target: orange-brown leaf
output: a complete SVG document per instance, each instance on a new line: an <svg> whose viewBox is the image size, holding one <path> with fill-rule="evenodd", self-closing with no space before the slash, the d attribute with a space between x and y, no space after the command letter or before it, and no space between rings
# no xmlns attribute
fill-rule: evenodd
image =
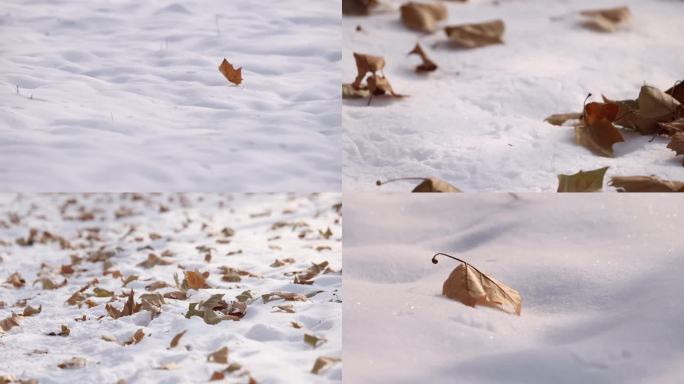
<svg viewBox="0 0 684 384"><path fill-rule="evenodd" d="M239 85L243 80L241 71L242 67L236 69L235 67L224 58L222 62L219 67L220 72L225 76L227 80L236 85Z"/></svg>

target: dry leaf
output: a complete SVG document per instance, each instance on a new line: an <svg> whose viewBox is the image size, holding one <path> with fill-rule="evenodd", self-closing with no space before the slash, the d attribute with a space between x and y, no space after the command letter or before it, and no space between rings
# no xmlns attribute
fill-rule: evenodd
<svg viewBox="0 0 684 384"><path fill-rule="evenodd" d="M341 358L331 357L326 356L322 356L317 358L312 368L311 373L315 374L319 374L325 371L330 368L337 363L341 361Z"/></svg>
<svg viewBox="0 0 684 384"><path fill-rule="evenodd" d="M342 99L355 99L368 98L371 96L370 91L366 88L360 88L358 89L354 88L353 84L342 84Z"/></svg>
<svg viewBox="0 0 684 384"><path fill-rule="evenodd" d="M658 123L658 131L671 136L677 133L684 132L684 117L679 119L668 123Z"/></svg>
<svg viewBox="0 0 684 384"><path fill-rule="evenodd" d="M436 28L436 22L447 18L447 9L445 5L440 3L422 3L408 2L401 6L400 10L401 14L401 19L405 26L410 29L423 32L433 32Z"/></svg>
<svg viewBox="0 0 684 384"><path fill-rule="evenodd" d="M147 260L138 264L138 266L148 269L158 265L169 265L173 263L162 258L153 253L149 253L148 256Z"/></svg>
<svg viewBox="0 0 684 384"><path fill-rule="evenodd" d="M636 100L624 100L616 101L608 99L604 95L604 102L617 105L618 109L618 116L614 121L615 124L636 130L643 135L650 135L659 133L663 133L659 123L669 123L676 119L681 113L682 106L680 102L668 94L652 86L645 85L641 87L639 95Z"/></svg>
<svg viewBox="0 0 684 384"><path fill-rule="evenodd" d="M6 332L15 327L20 326L20 320L19 316L12 312L11 316L8 317L2 320L0 320L0 331L5 332Z"/></svg>
<svg viewBox="0 0 684 384"><path fill-rule="evenodd" d="M298 329L304 328L302 327L304 326L300 323L295 321L291 321L290 324L293 328Z"/></svg>
<svg viewBox="0 0 684 384"><path fill-rule="evenodd" d="M407 178L403 178L391 179L384 181L377 180L375 185L380 186L389 183L397 181L410 180L419 180L422 182L416 186L411 192L451 192L453 193L458 192L462 192L461 190L443 180L433 177L426 178L418 177L409 177Z"/></svg>
<svg viewBox="0 0 684 384"><path fill-rule="evenodd" d="M304 334L304 342L309 345L310 345L314 348L315 348L323 344L327 341L325 338L316 336L311 334L306 333L308 334Z"/></svg>
<svg viewBox="0 0 684 384"><path fill-rule="evenodd" d="M101 339L108 342L117 342L117 338L115 336L109 335L105 335L101 336Z"/></svg>
<svg viewBox="0 0 684 384"><path fill-rule="evenodd" d="M461 263L451 273L443 285L443 289L442 294L451 299L459 301L466 305L473 307L478 306L486 306L498 309L508 313L513 313L519 316L521 312L521 297L517 291L503 284L481 272L471 265L448 254L438 253L433 256L432 262L436 264L438 255L443 255L455 259Z"/></svg>
<svg viewBox="0 0 684 384"><path fill-rule="evenodd" d="M227 347L224 347L208 355L207 360L209 362L217 363L222 364L227 364L228 362L228 355L229 351Z"/></svg>
<svg viewBox="0 0 684 384"><path fill-rule="evenodd" d="M177 300L186 300L187 298L187 293L182 291L174 291L170 292L164 293L163 297L165 298Z"/></svg>
<svg viewBox="0 0 684 384"><path fill-rule="evenodd" d="M203 274L199 273L196 269L195 271L189 271L185 272L184 286L188 285L187 288L197 290L207 288L211 287L206 283L206 279L210 273L206 272Z"/></svg>
<svg viewBox="0 0 684 384"><path fill-rule="evenodd" d="M112 297L114 296L114 292L99 288L100 287L96 287L93 289L93 293L94 293L96 297Z"/></svg>
<svg viewBox="0 0 684 384"><path fill-rule="evenodd" d="M570 175L558 175L558 179L559 183L557 192L593 192L602 190L604 175L609 167L605 167L598 169L585 172L581 170L577 173Z"/></svg>
<svg viewBox="0 0 684 384"><path fill-rule="evenodd" d="M576 120L582 117L582 113L565 113L561 114L554 114L547 117L544 121L548 122L553 125L562 126L566 122L570 120Z"/></svg>
<svg viewBox="0 0 684 384"><path fill-rule="evenodd" d="M247 308L245 302L232 302L229 304L222 299L223 294L217 294L212 296L208 299L197 303L190 303L185 317L190 318L194 316L199 316L208 324L214 325L225 320L239 321L246 313Z"/></svg>
<svg viewBox="0 0 684 384"><path fill-rule="evenodd" d="M64 369L77 369L85 367L87 362L85 358L79 357L74 357L70 359L62 362L58 365L59 368Z"/></svg>
<svg viewBox="0 0 684 384"><path fill-rule="evenodd" d="M327 268L329 264L328 261L324 261L318 264L313 263L310 267L303 271L298 272L294 272L294 284L304 284L308 285L313 284L313 278L315 277Z"/></svg>
<svg viewBox="0 0 684 384"><path fill-rule="evenodd" d="M70 329L65 325L61 325L61 329L59 333L55 332L51 332L46 335L50 336L57 336L66 337L70 335Z"/></svg>
<svg viewBox="0 0 684 384"><path fill-rule="evenodd" d="M23 316L26 317L28 317L41 313L42 309L42 305L37 308L36 308L29 306L25 307L23 312Z"/></svg>
<svg viewBox="0 0 684 384"><path fill-rule="evenodd" d="M673 135L670 142L666 147L675 151L676 155L680 155L684 154L684 132L680 132Z"/></svg>
<svg viewBox="0 0 684 384"><path fill-rule="evenodd" d="M264 304L278 299L282 299L288 301L306 301L309 296L288 292L284 292L274 292L262 295L262 299Z"/></svg>
<svg viewBox="0 0 684 384"><path fill-rule="evenodd" d="M285 304L276 306L272 307L277 309L277 310L273 312L293 313L297 313L295 312L293 304Z"/></svg>
<svg viewBox="0 0 684 384"><path fill-rule="evenodd" d="M17 272L16 272L12 274L7 278L6 282L10 284L16 288L23 288L26 282L24 278Z"/></svg>
<svg viewBox="0 0 684 384"><path fill-rule="evenodd" d="M291 258L286 258L284 259L275 259L275 260L271 265L270 263L270 267L279 267L284 266L290 264L292 264L296 262L295 259Z"/></svg>
<svg viewBox="0 0 684 384"><path fill-rule="evenodd" d="M630 19L631 15L628 7L624 6L615 8L594 10L586 10L579 13L590 18L582 23L585 27L602 32L615 32L618 27Z"/></svg>
<svg viewBox="0 0 684 384"><path fill-rule="evenodd" d="M665 91L665 93L671 96L675 99L681 104L684 104L684 81L677 81L674 86Z"/></svg>
<svg viewBox="0 0 684 384"><path fill-rule="evenodd" d="M129 340L123 343L124 346L133 345L137 344L144 338L145 334L143 330L144 329L138 329L132 336Z"/></svg>
<svg viewBox="0 0 684 384"><path fill-rule="evenodd" d="M159 293L148 293L140 295L141 305L141 310L146 310L151 312L151 318L153 319L161 313L162 306L165 302L163 296Z"/></svg>
<svg viewBox="0 0 684 384"><path fill-rule="evenodd" d="M620 192L684 192L684 182L677 181L663 180L655 176L615 176L611 178L610 185L616 188Z"/></svg>
<svg viewBox="0 0 684 384"><path fill-rule="evenodd" d="M225 76L227 80L236 85L239 85L242 81L242 72L241 74L242 67L235 69L233 65L231 64L224 58L222 62L219 67L220 72Z"/></svg>
<svg viewBox="0 0 684 384"><path fill-rule="evenodd" d="M45 277L38 279L34 281L33 285L38 284L36 283L41 283L43 291L44 290L52 290L60 288L64 286L66 286L67 282L66 278L62 283L58 284L57 284L50 279Z"/></svg>
<svg viewBox="0 0 684 384"><path fill-rule="evenodd" d="M188 330L185 330L175 335L172 339L169 346L169 349L175 348L178 344L180 340L184 335L187 331Z"/></svg>
<svg viewBox="0 0 684 384"><path fill-rule="evenodd" d="M373 74L383 69L385 65L385 61L382 57L365 54L358 53L354 52L353 54L357 68L357 75L354 82L352 84L355 89L360 89L363 80L369 72Z"/></svg>
<svg viewBox="0 0 684 384"><path fill-rule="evenodd" d="M358 16L363 15L368 15L371 11L371 10L379 5L379 0L342 0L342 15L356 15Z"/></svg>
<svg viewBox="0 0 684 384"><path fill-rule="evenodd" d="M417 73L421 73L434 71L438 68L437 64L430 59L418 42L416 45L408 54L410 55L412 54L416 54L422 59L422 64L418 65L415 70Z"/></svg>
<svg viewBox="0 0 684 384"><path fill-rule="evenodd" d="M582 123L575 127L576 142L597 154L609 157L613 157L613 151L612 146L616 143L625 141L616 127L612 123L616 118L618 112L618 108L615 104L591 102L587 104L585 107Z"/></svg>
<svg viewBox="0 0 684 384"><path fill-rule="evenodd" d="M453 26L448 26L444 28L445 32L448 37L450 42L465 48L473 48L486 46L494 44L503 44L502 38L505 28L503 20L494 20L487 22L457 25Z"/></svg>

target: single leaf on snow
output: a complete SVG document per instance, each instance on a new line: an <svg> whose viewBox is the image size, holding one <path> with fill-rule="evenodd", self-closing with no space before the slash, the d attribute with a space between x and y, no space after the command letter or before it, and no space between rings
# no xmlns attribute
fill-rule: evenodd
<svg viewBox="0 0 684 384"><path fill-rule="evenodd" d="M547 117L544 121L548 122L553 125L562 126L566 122L570 120L577 120L581 118L583 114L579 113L571 112L572 113L553 114Z"/></svg>
<svg viewBox="0 0 684 384"><path fill-rule="evenodd" d="M319 374L325 371L330 368L337 363L341 361L341 358L332 357L326 356L322 356L317 358L312 368L311 373L315 374Z"/></svg>
<svg viewBox="0 0 684 384"><path fill-rule="evenodd" d="M146 310L151 312L151 318L153 319L161 313L162 306L165 302L163 296L159 293L147 293L140 295L141 305L141 310Z"/></svg>
<svg viewBox="0 0 684 384"><path fill-rule="evenodd" d="M409 55L414 54L418 55L422 59L422 64L418 65L415 70L417 73L421 73L435 71L438 67L436 63L429 58L419 43L416 43L416 46L408 53Z"/></svg>
<svg viewBox="0 0 684 384"><path fill-rule="evenodd" d="M222 364L227 364L228 362L228 356L229 352L228 347L223 347L218 350L214 352L209 354L207 357L207 361L210 362Z"/></svg>
<svg viewBox="0 0 684 384"><path fill-rule="evenodd" d="M41 283L43 291L44 290L52 290L57 289L61 287L66 286L67 282L66 278L62 283L57 284L50 279L46 277L45 277L37 279L33 282L33 286L34 285L38 283Z"/></svg>
<svg viewBox="0 0 684 384"><path fill-rule="evenodd" d="M298 329L304 328L302 327L304 326L300 323L295 321L291 321L290 324L293 328Z"/></svg>
<svg viewBox="0 0 684 384"><path fill-rule="evenodd" d="M100 287L96 287L93 289L93 293L94 293L96 297L101 297L99 298L106 297L112 297L114 296L114 292L99 288Z"/></svg>
<svg viewBox="0 0 684 384"><path fill-rule="evenodd" d="M264 294L262 296L263 303L265 304L271 301L282 299L288 301L306 301L309 296L295 293L278 291L279 292L275 292Z"/></svg>
<svg viewBox="0 0 684 384"><path fill-rule="evenodd" d="M14 287L17 288L23 288L26 282L19 272L14 272L16 273L12 273L7 279L6 282L10 284Z"/></svg>
<svg viewBox="0 0 684 384"><path fill-rule="evenodd" d="M618 112L618 108L615 104L591 102L585 106L585 110L581 124L575 127L576 142L581 145L600 155L609 157L613 157L613 150L612 146L616 143L625 141L619 131L613 124Z"/></svg>
<svg viewBox="0 0 684 384"><path fill-rule="evenodd" d="M451 193L462 192L461 190L443 180L433 177L424 178L420 177L409 177L405 178L390 179L385 181L376 180L376 185L379 186L396 181L411 180L422 181L411 192L423 192L446 193Z"/></svg>
<svg viewBox="0 0 684 384"><path fill-rule="evenodd" d="M179 343L181 338L184 336L187 331L188 330L185 330L175 335L172 339L169 346L169 349L175 348Z"/></svg>
<svg viewBox="0 0 684 384"><path fill-rule="evenodd" d="M49 336L57 336L66 337L70 335L70 329L65 325L61 325L61 327L60 332L54 332L54 331L47 334Z"/></svg>
<svg viewBox="0 0 684 384"><path fill-rule="evenodd" d="M58 364L58 367L62 369L77 369L82 368L86 366L87 361L85 358L79 357L74 357L70 359L62 362Z"/></svg>
<svg viewBox="0 0 684 384"><path fill-rule="evenodd" d="M395 93L389 81L386 76L370 75L366 80L368 89L371 95L371 96L375 96L390 95L398 98L405 96ZM370 99L369 102L370 105Z"/></svg>
<svg viewBox="0 0 684 384"><path fill-rule="evenodd" d="M224 58L222 62L219 67L220 72L224 75L227 80L236 85L239 85L243 80L241 71L242 67L236 69L235 67Z"/></svg>
<svg viewBox="0 0 684 384"><path fill-rule="evenodd" d="M148 256L147 260L143 261L137 265L147 269L148 269L158 265L168 265L172 264L172 262L164 259L153 253L149 253Z"/></svg>
<svg viewBox="0 0 684 384"><path fill-rule="evenodd" d="M132 289L128 295L128 299L120 311L110 304L106 304L105 309L110 316L115 319L126 316L129 316L140 311L142 305L135 303L134 296L134 292Z"/></svg>
<svg viewBox="0 0 684 384"><path fill-rule="evenodd" d="M321 337L311 334L306 333L305 335L304 333L304 342L309 345L315 348L323 344L327 341L325 338Z"/></svg>
<svg viewBox="0 0 684 384"><path fill-rule="evenodd" d="M610 185L616 188L620 192L684 192L684 182L667 180L661 179L655 176L615 176L611 178Z"/></svg>
<svg viewBox="0 0 684 384"><path fill-rule="evenodd" d="M445 5L441 3L423 3L409 2L402 5L400 9L401 15L401 19L405 26L410 29L423 32L433 32L436 28L436 23L447 18L447 9Z"/></svg>
<svg viewBox="0 0 684 384"><path fill-rule="evenodd" d="M37 308L36 308L29 306L25 307L22 315L25 317L33 316L37 314L41 313L42 309L42 305L41 305Z"/></svg>
<svg viewBox="0 0 684 384"><path fill-rule="evenodd" d="M2 320L0 320L0 331L5 332L6 332L15 327L20 326L20 317L14 313L13 312L10 316Z"/></svg>
<svg viewBox="0 0 684 384"><path fill-rule="evenodd" d="M582 11L579 13L583 16L589 17L581 24L584 26L591 29L602 32L613 32L617 31L618 27L628 21L632 17L627 6L606 9L588 10Z"/></svg>
<svg viewBox="0 0 684 384"><path fill-rule="evenodd" d="M377 7L380 3L379 0L342 0L342 15L352 15L361 16L370 14L373 8Z"/></svg>
<svg viewBox="0 0 684 384"><path fill-rule="evenodd" d="M505 23L501 20L486 21L488 22L464 24L444 27L445 32L448 37L450 42L464 48L474 48L503 43L502 37L505 30Z"/></svg>
<svg viewBox="0 0 684 384"><path fill-rule="evenodd" d="M246 313L247 305L243 302L235 302L228 303L222 299L223 294L217 294L211 296L209 299L195 303L190 303L188 307L188 311L185 316L188 319L194 316L202 317L206 324L214 325L225 320L239 321Z"/></svg>
<svg viewBox="0 0 684 384"><path fill-rule="evenodd" d="M603 184L604 175L609 167L604 167L602 168L585 172L581 170L577 173L570 175L558 175L558 179L559 183L557 192L590 192L601 191Z"/></svg>
<svg viewBox="0 0 684 384"><path fill-rule="evenodd" d="M486 306L519 316L521 312L521 297L517 291L490 277L464 261L443 253L438 253L433 256L432 261L435 265L437 262L436 256L443 255L455 259L461 263L451 273L443 285L443 289L442 294L451 299L459 301L466 305L473 307L478 306Z"/></svg>
<svg viewBox="0 0 684 384"><path fill-rule="evenodd" d="M207 277L209 276L209 272L201 273L197 270L193 271L185 271L185 278L183 282L183 286L189 289L193 289L197 290L201 289L210 288L210 287L206 282Z"/></svg>
<svg viewBox="0 0 684 384"><path fill-rule="evenodd" d="M176 300L187 300L187 293L182 291L171 291L173 292L168 292L163 294L163 297L166 298Z"/></svg>
<svg viewBox="0 0 684 384"><path fill-rule="evenodd" d="M122 345L126 346L130 345L134 345L140 343L144 337L145 335L143 329L138 329L131 337L129 340L125 341Z"/></svg>
<svg viewBox="0 0 684 384"><path fill-rule="evenodd" d="M272 307L276 309L277 310L273 312L292 313L296 313L293 304L282 304L284 305L279 305Z"/></svg>

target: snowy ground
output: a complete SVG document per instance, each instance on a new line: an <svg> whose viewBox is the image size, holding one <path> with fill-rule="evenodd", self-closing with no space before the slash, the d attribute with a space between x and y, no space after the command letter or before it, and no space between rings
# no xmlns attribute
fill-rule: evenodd
<svg viewBox="0 0 684 384"><path fill-rule="evenodd" d="M680 383L684 373L684 331L681 326L684 311L680 297L684 287L684 244L681 240L681 229L684 224L684 209L678 196L625 196L621 195L559 196L531 194L439 195L361 195L345 198L344 289L344 380L354 383ZM442 284L457 263L445 258L434 266L429 260L435 251L455 254L520 292L523 301L521 317L486 308L472 308L441 296Z"/></svg>
<svg viewBox="0 0 684 384"><path fill-rule="evenodd" d="M200 0L177 1L3 0L0 5L0 182L4 191L319 191L340 189L340 114L340 0L302 2L293 0L238 1ZM243 68L243 82L238 88L229 83L217 69L223 58Z"/></svg>
<svg viewBox="0 0 684 384"><path fill-rule="evenodd" d="M15 313L22 314L27 307L42 307L40 314L23 318L20 325L0 334L0 376L13 375L18 379L36 378L41 383L114 383L120 380L130 383L174 383L207 382L214 372L224 370L228 365L207 362L207 355L224 347L229 348L228 364L239 363L243 369L227 375L225 382L248 382L248 374L259 383L298 382L341 382L342 364L338 363L319 375L309 373L319 356L341 357L341 234L341 217L335 204L340 203L340 194L304 195L187 195L0 195L0 321ZM174 273L183 279L184 271L196 270L209 272L208 289L187 289L188 300L165 299L159 316L151 320L149 311L144 310L115 320L104 311L106 302L120 310L125 299L118 295L134 290L136 303L153 282L162 281L171 286L155 290L164 294L179 290L174 283ZM246 314L240 321L225 320L215 325L206 324L201 317L185 318L189 305L221 292L228 303L245 290L250 290L255 300L248 300ZM332 270L315 277L312 285L293 284L293 277L285 273L304 269L327 260ZM263 303L261 296L274 290L305 294L319 292L305 301L274 301ZM225 282L219 272L220 265L238 268L260 276L242 276L240 282ZM93 307L66 304L67 299L94 278L100 282L82 291ZM121 271L122 279L103 274L104 263L87 261L101 246L109 266L108 271ZM150 252L161 256L164 251L173 255L165 258L170 264L144 268L138 264L146 260ZM52 290L43 290L40 283L33 285L39 273L57 283L67 280L66 286ZM73 357L84 357L87 362L83 369L58 369L58 364ZM63 250L57 242L42 243L43 230L65 238L70 244ZM16 271L26 280L25 286L17 288L5 282ZM20 246L16 239L26 240L30 227L38 230L34 245ZM122 346L139 328L146 334L137 345ZM328 340L315 348L304 342L305 333ZM93 296L95 286L114 292L115 299ZM277 267L269 266L275 259L294 258L294 264ZM168 349L173 336L187 330L176 348ZM51 332L59 332L62 324L70 329L70 336L47 336ZM294 313L278 312L273 306L292 304ZM212 247L209 263L197 246ZM276 222L299 223L295 230L290 226L271 228ZM121 280L132 275L140 277L123 288ZM62 265L73 265L74 273L60 273ZM79 264L72 263L71 254L85 259ZM329 229L332 233L327 239L318 232ZM234 229L234 236L228 236L224 228ZM297 322L302 328L292 327L291 322ZM106 342L101 337L116 338Z"/></svg>
<svg viewBox="0 0 684 384"><path fill-rule="evenodd" d="M438 176L466 191L554 191L557 186L556 175L609 166L608 175L655 175L671 179L684 179L684 168L674 152L666 148L668 140L627 134L626 142L615 145L616 158L602 158L575 144L573 128L552 126L542 121L552 113L581 111L583 100L589 91L600 98L600 94L619 99L635 99L642 84L647 83L665 90L684 77L684 55L675 53L684 50L684 25L679 21L684 9L684 2L669 0L548 0L474 0L467 3L446 2L450 17L439 26L482 21L500 18L506 23L505 44L469 50L431 48L433 43L446 40L441 28L435 35L423 35L410 31L401 24L398 11L363 17L343 17L343 81L351 83L356 73L352 51L383 56L387 62L385 71L395 91L411 97L395 101L374 100L369 108L365 101L343 100L343 177L345 189L372 190L376 179L404 176ZM629 5L633 16L628 28L613 34L596 33L578 25L577 10ZM429 75L414 74L419 59L406 56L418 40L441 68ZM409 184L396 184L382 188L388 190L410 190ZM387 0L398 8L403 1ZM358 24L363 32L355 31Z"/></svg>

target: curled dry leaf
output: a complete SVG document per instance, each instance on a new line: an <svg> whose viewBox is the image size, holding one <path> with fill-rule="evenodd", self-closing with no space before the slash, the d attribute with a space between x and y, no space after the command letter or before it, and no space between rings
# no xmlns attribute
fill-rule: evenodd
<svg viewBox="0 0 684 384"><path fill-rule="evenodd" d="M210 286L205 282L209 275L209 272L201 273L196 270L194 271L189 271L185 272L185 277L183 283L182 288L199 290L200 289L210 288Z"/></svg>
<svg viewBox="0 0 684 384"><path fill-rule="evenodd" d="M148 256L147 260L138 264L138 266L148 269L158 265L169 265L173 263L171 262L166 260L153 253L149 253Z"/></svg>
<svg viewBox="0 0 684 384"><path fill-rule="evenodd" d="M219 67L220 72L224 75L227 80L236 85L239 85L243 80L241 71L242 67L236 69L235 67L224 58L222 62Z"/></svg>
<svg viewBox="0 0 684 384"><path fill-rule="evenodd" d="M675 152L677 156L684 154L684 132L680 132L673 135L670 142L667 146L667 148L671 149Z"/></svg>
<svg viewBox="0 0 684 384"><path fill-rule="evenodd" d="M447 18L447 9L445 5L441 3L423 3L409 2L402 5L400 9L401 15L401 19L405 26L410 29L423 32L433 32L436 28L436 23Z"/></svg>
<svg viewBox="0 0 684 384"><path fill-rule="evenodd" d="M601 32L613 32L617 31L618 27L627 22L632 17L627 6L606 9L590 10L581 11L580 14L589 18L582 23L583 26Z"/></svg>
<svg viewBox="0 0 684 384"><path fill-rule="evenodd" d="M82 368L86 366L87 361L85 358L79 357L74 357L70 359L62 362L58 365L59 368L64 369L77 369Z"/></svg>
<svg viewBox="0 0 684 384"><path fill-rule="evenodd" d="M461 263L451 273L443 285L443 289L442 294L451 299L459 301L466 305L473 307L478 306L486 306L504 311L505 312L515 314L519 316L521 312L521 297L517 291L492 278L481 272L471 265L464 261L443 253L438 253L433 256L432 261L436 265L437 261L436 257L440 255L446 256L455 259Z"/></svg>
<svg viewBox="0 0 684 384"><path fill-rule="evenodd" d="M382 71L385 65L385 61L382 57L359 53L354 52L353 54L355 61L357 69L357 76L352 84L355 89L361 88L361 84L363 80L369 72L373 74L377 72Z"/></svg>
<svg viewBox="0 0 684 384"><path fill-rule="evenodd" d="M114 292L99 288L100 287L96 287L93 289L93 293L94 293L96 297L112 297L114 296Z"/></svg>
<svg viewBox="0 0 684 384"><path fill-rule="evenodd" d="M474 48L503 43L502 37L505 30L505 23L501 20L494 20L486 22L448 26L444 28L446 34L450 42L464 48Z"/></svg>
<svg viewBox="0 0 684 384"><path fill-rule="evenodd" d="M187 293L182 291L174 291L170 292L164 293L163 297L166 298L176 300L187 300Z"/></svg>
<svg viewBox="0 0 684 384"><path fill-rule="evenodd" d="M305 335L304 333L304 342L309 345L315 348L323 344L327 341L325 338L321 337L311 334L306 333Z"/></svg>
<svg viewBox="0 0 684 384"><path fill-rule="evenodd" d="M379 0L342 0L342 14L345 15L358 15L356 16L368 15L373 9L379 5Z"/></svg>
<svg viewBox="0 0 684 384"><path fill-rule="evenodd" d="M20 317L14 313L13 312L10 316L2 320L0 320L0 331L5 332L6 332L15 327L21 326L20 325Z"/></svg>
<svg viewBox="0 0 684 384"><path fill-rule="evenodd" d="M294 272L294 284L302 284L309 285L313 284L313 280L317 275L326 270L329 264L329 261L324 261L318 264L313 263L310 267L303 271L298 272Z"/></svg>
<svg viewBox="0 0 684 384"><path fill-rule="evenodd" d="M12 285L12 286L16 288L20 288L24 287L26 282L19 272L14 272L16 273L12 273L7 279L6 282Z"/></svg>
<svg viewBox="0 0 684 384"><path fill-rule="evenodd" d="M207 357L207 361L210 362L222 364L228 364L228 356L229 352L228 347L223 347L218 350L214 352L209 354Z"/></svg>
<svg viewBox="0 0 684 384"><path fill-rule="evenodd" d="M225 320L239 321L246 313L247 305L243 302L232 302L229 304L222 299L223 294L217 294L212 296L208 299L197 303L190 303L185 317L188 318L195 316L201 317L208 324L214 325Z"/></svg>
<svg viewBox="0 0 684 384"><path fill-rule="evenodd" d="M601 191L603 186L603 180L606 172L609 167L604 167L599 169L584 172L581 169L579 172L572 175L558 175L558 181L559 183L557 192L592 192Z"/></svg>
<svg viewBox="0 0 684 384"><path fill-rule="evenodd" d="M408 53L409 55L413 54L417 54L422 60L422 64L418 65L415 70L417 73L421 73L435 71L438 67L436 63L429 58L419 43L416 43L416 46Z"/></svg>
<svg viewBox="0 0 684 384"><path fill-rule="evenodd" d="M129 340L125 341L122 345L126 346L130 345L134 345L140 343L144 337L145 335L143 329L138 329L131 337Z"/></svg>
<svg viewBox="0 0 684 384"><path fill-rule="evenodd" d="M367 88L360 88L358 89L354 88L353 84L342 84L342 99L357 99L368 98L371 96L370 92Z"/></svg>
<svg viewBox="0 0 684 384"><path fill-rule="evenodd" d="M25 307L22 314L24 317L28 317L33 316L37 314L40 314L42 310L42 305L37 308L36 308L29 306Z"/></svg>
<svg viewBox="0 0 684 384"><path fill-rule="evenodd" d="M380 186L389 183L397 181L412 180L417 180L422 181L411 192L427 192L450 193L463 192L456 187L440 179L433 177L426 178L418 177L409 177L407 178L401 178L391 179L384 181L377 180L375 185Z"/></svg>
<svg viewBox="0 0 684 384"><path fill-rule="evenodd" d="M115 319L126 316L129 316L140 311L142 305L135 303L134 296L134 292L132 289L128 295L128 298L122 309L120 311L110 304L105 305L105 309L110 316Z"/></svg>
<svg viewBox="0 0 684 384"><path fill-rule="evenodd" d="M322 356L317 358L312 368L311 373L315 374L319 374L325 371L333 366L337 363L341 361L341 358L332 357L326 356Z"/></svg>
<svg viewBox="0 0 684 384"><path fill-rule="evenodd" d="M669 123L658 123L658 131L671 136L677 133L684 132L684 118L680 118L680 119L673 121Z"/></svg>
<svg viewBox="0 0 684 384"><path fill-rule="evenodd" d="M553 125L562 126L566 122L570 120L577 120L582 117L582 113L576 113L572 112L570 113L554 114L547 117L544 121L548 122Z"/></svg>
<svg viewBox="0 0 684 384"><path fill-rule="evenodd" d="M269 266L274 268L283 266L295 263L296 261L295 259L291 258L286 258L282 259L275 259L275 261Z"/></svg>
<svg viewBox="0 0 684 384"><path fill-rule="evenodd" d="M617 118L618 108L615 104L591 102L585 106L583 118L581 124L575 127L576 142L585 147L600 155L609 157L613 157L613 150L612 146L616 143L624 141L622 135L612 122Z"/></svg>
<svg viewBox="0 0 684 384"><path fill-rule="evenodd" d="M674 86L665 91L665 93L671 96L675 99L681 104L684 104L684 81L677 81Z"/></svg>
<svg viewBox="0 0 684 384"><path fill-rule="evenodd" d="M272 307L276 309L274 312L292 313L296 313L293 304L285 304Z"/></svg>
<svg viewBox="0 0 684 384"><path fill-rule="evenodd" d="M684 182L667 180L663 180L655 176L615 176L611 178L610 185L616 188L620 192L684 192Z"/></svg>
<svg viewBox="0 0 684 384"><path fill-rule="evenodd" d="M141 310L146 310L151 312L151 318L153 319L161 313L162 306L165 302L163 296L159 293L146 293L141 295L140 294L141 306Z"/></svg>
<svg viewBox="0 0 684 384"><path fill-rule="evenodd" d="M45 277L37 279L33 282L33 286L34 285L38 283L41 283L43 291L44 290L52 290L60 288L64 286L66 286L67 282L66 278L62 283L57 284L50 279L46 277Z"/></svg>
<svg viewBox="0 0 684 384"><path fill-rule="evenodd" d="M288 301L307 301L308 297L313 297L311 296L299 294L289 292L285 292L279 291L281 292L274 292L262 295L262 299L264 304L275 300L282 299Z"/></svg>
<svg viewBox="0 0 684 384"><path fill-rule="evenodd" d="M47 334L49 336L57 336L66 337L70 335L70 329L65 325L61 325L61 329L60 332L54 332L54 331Z"/></svg>
<svg viewBox="0 0 684 384"><path fill-rule="evenodd" d="M614 121L615 124L636 130L643 135L649 135L663 133L660 127L660 123L670 123L682 114L682 106L680 102L668 94L652 86L645 85L641 87L639 95L636 100L624 100L616 101L603 97L606 103L618 105L618 116Z"/></svg>
<svg viewBox="0 0 684 384"><path fill-rule="evenodd" d="M175 335L172 339L169 346L169 349L173 349L174 348L179 344L180 340L185 334L188 331L186 330L183 331Z"/></svg>
<svg viewBox="0 0 684 384"><path fill-rule="evenodd" d="M290 324L293 328L298 329L304 328L302 327L304 326L300 323L295 321L291 321Z"/></svg>

